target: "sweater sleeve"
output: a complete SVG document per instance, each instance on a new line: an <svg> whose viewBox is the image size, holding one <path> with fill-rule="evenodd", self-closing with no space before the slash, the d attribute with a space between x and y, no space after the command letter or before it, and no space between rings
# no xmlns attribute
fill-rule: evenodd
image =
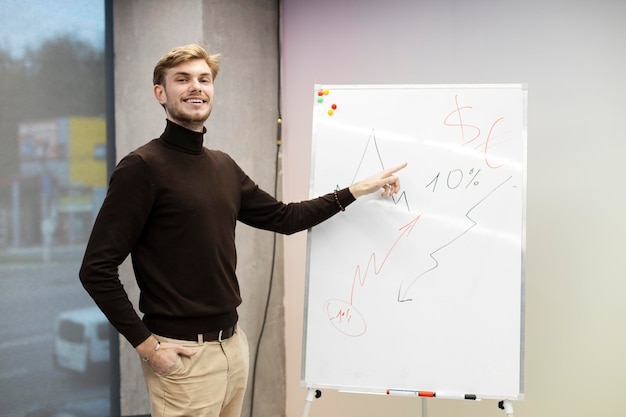
<svg viewBox="0 0 626 417"><path fill-rule="evenodd" d="M138 155L130 154L119 163L112 175L106 197L94 224L79 273L81 283L111 323L134 347L151 335L138 315L128 297L119 278L119 266L127 257L135 245L148 218L154 199L152 184L143 160Z"/></svg>
<svg viewBox="0 0 626 417"><path fill-rule="evenodd" d="M272 196L258 187L251 179L245 176L242 182L242 203L239 215L239 220L251 226L288 235L313 227L328 219L343 210L356 200L347 187L310 200L298 202L293 202L286 204L277 200Z"/></svg>

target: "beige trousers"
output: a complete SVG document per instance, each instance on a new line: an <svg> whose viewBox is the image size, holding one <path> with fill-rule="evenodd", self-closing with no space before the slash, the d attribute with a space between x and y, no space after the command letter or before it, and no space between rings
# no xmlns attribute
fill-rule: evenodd
<svg viewBox="0 0 626 417"><path fill-rule="evenodd" d="M185 346L198 348L198 353L191 357L179 356L178 363L165 375L160 375L154 372L148 363L141 363L151 402L152 417L240 417L247 383L249 368L249 348L245 333L239 327L234 335L222 342L200 342L185 341L157 336L161 342L177 343Z"/></svg>

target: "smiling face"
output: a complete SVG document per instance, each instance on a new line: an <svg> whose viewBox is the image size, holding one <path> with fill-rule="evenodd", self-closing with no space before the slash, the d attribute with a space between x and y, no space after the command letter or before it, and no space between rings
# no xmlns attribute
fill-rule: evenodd
<svg viewBox="0 0 626 417"><path fill-rule="evenodd" d="M194 59L182 63L166 70L162 84L154 84L154 93L159 103L163 105L169 120L191 130L202 132L204 125L210 114L212 109L214 89L213 78L210 67L204 59Z"/></svg>

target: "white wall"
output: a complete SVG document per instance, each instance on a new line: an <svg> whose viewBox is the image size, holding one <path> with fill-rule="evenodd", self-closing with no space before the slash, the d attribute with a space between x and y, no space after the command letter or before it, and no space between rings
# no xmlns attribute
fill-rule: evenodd
<svg viewBox="0 0 626 417"><path fill-rule="evenodd" d="M619 0L578 1L574 0L538 0L516 1L494 0L389 0L385 1L331 0L282 0L283 46L283 157L285 201L308 198L312 106L310 98L314 84L443 83L528 83L529 93L525 400L514 404L516 416L622 416L626 407L626 303L621 299L626 291L624 246L626 202L623 161L626 151L626 135L623 128L626 100L626 2ZM300 386L306 241L305 233L285 238L285 300L287 367L287 416L302 415L306 390ZM417 416L422 408L418 400L326 392L312 404L310 416L334 417ZM504 416L492 399L476 403L447 400L428 400L428 416Z"/></svg>

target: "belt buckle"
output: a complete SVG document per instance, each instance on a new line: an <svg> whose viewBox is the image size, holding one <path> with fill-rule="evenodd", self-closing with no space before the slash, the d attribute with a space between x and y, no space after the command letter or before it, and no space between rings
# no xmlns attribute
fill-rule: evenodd
<svg viewBox="0 0 626 417"><path fill-rule="evenodd" d="M223 334L223 330L220 330L218 334L218 342L221 343L225 339L222 339Z"/></svg>

